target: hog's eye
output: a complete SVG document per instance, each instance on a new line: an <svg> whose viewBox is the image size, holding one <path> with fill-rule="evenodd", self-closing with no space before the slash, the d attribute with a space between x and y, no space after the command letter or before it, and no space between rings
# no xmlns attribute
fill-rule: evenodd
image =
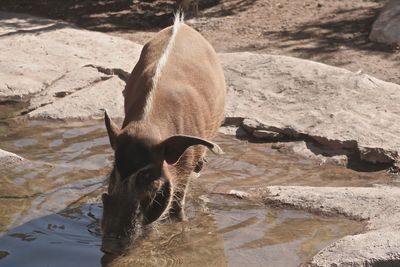
<svg viewBox="0 0 400 267"><path fill-rule="evenodd" d="M138 173L138 177L140 177L140 179L151 179L152 174L152 170L150 169L147 169L143 170Z"/></svg>
<svg viewBox="0 0 400 267"><path fill-rule="evenodd" d="M158 178L158 177L154 169L152 168L142 169L137 175L136 180L136 185L140 187L141 186L148 186Z"/></svg>

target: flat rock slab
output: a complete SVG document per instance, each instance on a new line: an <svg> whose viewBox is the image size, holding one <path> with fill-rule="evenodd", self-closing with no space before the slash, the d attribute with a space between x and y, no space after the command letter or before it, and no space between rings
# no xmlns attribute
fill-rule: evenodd
<svg viewBox="0 0 400 267"><path fill-rule="evenodd" d="M388 1L375 22L374 22L369 38L373 41L381 43L390 44L388 45L396 44L400 44L400 1L396 0Z"/></svg>
<svg viewBox="0 0 400 267"><path fill-rule="evenodd" d="M110 115L121 116L122 107L113 110L116 102L122 103L121 92L125 85L123 81L129 74L138 59L142 46L120 38L114 37L101 33L88 31L76 28L64 23L25 15L0 12L0 71L0 101L30 98L34 95L46 96L41 105L54 104L45 108L37 107L38 101L28 110L37 109L28 117L35 118L90 118L101 114L98 108L108 108ZM81 91L86 89L92 92L80 95ZM88 66L92 66L92 73L86 70ZM106 79L105 75L119 77ZM53 97L49 99L50 92ZM61 98L68 95L66 99ZM104 90L106 86L109 90ZM96 100L99 95L100 99Z"/></svg>
<svg viewBox="0 0 400 267"><path fill-rule="evenodd" d="M232 122L236 118L244 119L244 127L256 136L274 137L272 133L276 133L295 138L302 137L309 137L321 144L334 149L340 149L345 148L360 151L361 159L371 162L385 163L390 162L396 162L400 160L400 128L396 122L400 120L400 86L396 84L385 82L364 74L351 72L343 69L311 61L282 56L248 53L229 53L220 55L225 71L228 89L226 115Z"/></svg>
<svg viewBox="0 0 400 267"><path fill-rule="evenodd" d="M326 187L273 186L254 189L241 194L247 197L262 198L264 202L270 205L287 206L310 211L318 214L341 215L355 219L368 221L366 232L343 238L323 249L311 259L310 266L396 266L400 265L400 188L383 186L368 188L360 188L354 187L348 188ZM229 193L237 196L237 191Z"/></svg>
<svg viewBox="0 0 400 267"><path fill-rule="evenodd" d="M99 73L91 67L82 67L77 70L65 74L64 78L57 81L52 85L32 99L30 107L31 111L26 115L30 118L35 119L47 119L47 118L64 120L72 118L84 120L90 118L95 119L104 117L102 109L106 109L114 117L123 117L123 98L122 91L125 86L125 82L115 75L107 75Z"/></svg>

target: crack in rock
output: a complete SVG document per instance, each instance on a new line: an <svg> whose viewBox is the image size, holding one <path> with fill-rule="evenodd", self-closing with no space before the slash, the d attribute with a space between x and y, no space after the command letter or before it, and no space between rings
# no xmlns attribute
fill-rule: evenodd
<svg viewBox="0 0 400 267"><path fill-rule="evenodd" d="M111 75L115 75L119 77L120 79L126 83L127 83L128 80L130 76L130 73L120 68L108 68L92 64L88 64L83 67L89 67L97 69L100 72L104 74Z"/></svg>
<svg viewBox="0 0 400 267"><path fill-rule="evenodd" d="M66 72L60 76L44 86L43 90L33 95L30 100L30 106L19 114L25 115L30 113L40 108L50 105L54 104L60 101L65 101L62 99L74 97L74 95L83 90L89 89L99 83L110 79L115 76L101 73L100 76L98 71L90 67L84 67L71 71Z"/></svg>
<svg viewBox="0 0 400 267"><path fill-rule="evenodd" d="M43 87L37 92L31 95L36 96L34 95L39 95L45 91L49 88L51 87L66 76L69 72L66 72L64 73L55 79L50 82L44 82Z"/></svg>
<svg viewBox="0 0 400 267"><path fill-rule="evenodd" d="M61 99L74 94L80 91L90 87L100 82L105 81L111 78L113 76L102 76L95 80L90 82L84 86L71 89L71 91L61 91L57 92L52 95L54 101L50 101L43 103L42 102L39 106L32 108L31 108L26 111L21 112L21 115L25 115L39 108L44 107L48 105L53 104L58 101L60 101L56 98L61 98Z"/></svg>

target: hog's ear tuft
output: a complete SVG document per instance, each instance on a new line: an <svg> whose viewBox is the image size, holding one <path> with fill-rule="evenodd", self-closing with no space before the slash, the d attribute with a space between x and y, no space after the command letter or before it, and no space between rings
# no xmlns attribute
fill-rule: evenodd
<svg viewBox="0 0 400 267"><path fill-rule="evenodd" d="M111 147L112 147L114 151L116 147L116 141L117 137L120 133L120 128L112 121L108 115L107 111L105 111L104 116L105 123L110 141Z"/></svg>
<svg viewBox="0 0 400 267"><path fill-rule="evenodd" d="M161 143L164 153L164 157L165 161L169 164L173 164L177 162L182 155L190 146L197 145L204 145L215 154L223 154L222 149L216 144L207 140L198 137L183 135L177 135L170 137Z"/></svg>

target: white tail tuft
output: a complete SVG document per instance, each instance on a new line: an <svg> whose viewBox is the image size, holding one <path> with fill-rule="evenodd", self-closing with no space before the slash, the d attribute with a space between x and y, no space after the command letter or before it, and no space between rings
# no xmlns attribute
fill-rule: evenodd
<svg viewBox="0 0 400 267"><path fill-rule="evenodd" d="M175 16L174 21L174 28L179 24L183 23L184 21L184 14L182 10L181 9L177 9L179 10L173 15Z"/></svg>
<svg viewBox="0 0 400 267"><path fill-rule="evenodd" d="M144 107L143 118L145 118L150 111L151 110L154 92L157 88L162 72L162 71L168 60L171 51L174 45L177 33L178 32L180 27L183 23L184 17L183 12L179 11L175 14L173 29L172 28L172 33L168 43L163 52L163 53L160 58L156 69L155 74L152 80L152 87L146 99L146 103Z"/></svg>

